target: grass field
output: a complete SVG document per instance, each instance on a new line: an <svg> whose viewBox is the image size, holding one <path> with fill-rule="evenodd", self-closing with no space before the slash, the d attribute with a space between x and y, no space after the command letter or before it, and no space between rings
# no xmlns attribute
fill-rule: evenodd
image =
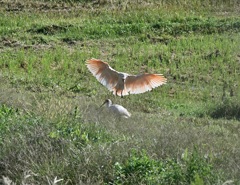
<svg viewBox="0 0 240 185"><path fill-rule="evenodd" d="M236 0L207 0L201 1L181 0L175 1L109 0L90 1L84 0L60 1L20 0L16 1L2 0L0 4L0 184L150 184L189 184L193 185L214 184L240 184L240 47L240 3ZM134 74L143 73L161 73L168 79L168 83L147 93L122 97L115 97L93 77L86 67L85 61L91 58L98 58L109 63L116 70ZM114 103L121 104L133 114L130 119L117 119L98 107L109 97Z"/></svg>

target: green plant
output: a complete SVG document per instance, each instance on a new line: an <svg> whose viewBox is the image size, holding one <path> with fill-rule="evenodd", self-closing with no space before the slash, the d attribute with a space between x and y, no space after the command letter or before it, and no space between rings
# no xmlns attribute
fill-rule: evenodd
<svg viewBox="0 0 240 185"><path fill-rule="evenodd" d="M97 127L93 124L86 125L84 124L73 121L74 122L67 122L69 121L64 122L62 121L61 123L57 124L57 126L54 130L50 132L49 136L53 139L59 139L63 138L70 141L72 143L77 147L81 148L82 147L86 146L87 144L91 144L105 142L109 142L113 141L113 139L109 133L108 133L102 128Z"/></svg>
<svg viewBox="0 0 240 185"><path fill-rule="evenodd" d="M1 119L3 119L11 116L17 112L19 111L17 110L12 109L14 108L9 107L4 104L1 105L0 103L0 118L2 123L5 121Z"/></svg>
<svg viewBox="0 0 240 185"><path fill-rule="evenodd" d="M209 184L216 183L218 175L213 169L212 165L201 156L196 146L191 154L186 149L183 160L169 159L162 159L158 160L152 159L147 155L145 151L138 153L135 151L132 152L130 156L126 161L125 164L115 163L115 179L114 184L136 184L140 183L147 184L185 184L204 183Z"/></svg>
<svg viewBox="0 0 240 185"><path fill-rule="evenodd" d="M215 104L211 108L208 112L209 115L213 118L220 118L235 119L240 120L240 105L238 101L233 99L228 98L223 101L219 103Z"/></svg>

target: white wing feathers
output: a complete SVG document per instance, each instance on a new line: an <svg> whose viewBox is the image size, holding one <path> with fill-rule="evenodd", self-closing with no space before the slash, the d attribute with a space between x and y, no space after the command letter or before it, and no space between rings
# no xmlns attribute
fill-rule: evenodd
<svg viewBox="0 0 240 185"><path fill-rule="evenodd" d="M116 85L117 85L118 79L118 72L117 72L113 69L105 62L103 62L99 60L95 59L91 59L91 60L86 61L87 67L89 70L96 78L101 84L105 86L106 86L111 92Z"/></svg>
<svg viewBox="0 0 240 185"><path fill-rule="evenodd" d="M144 92L152 90L152 89L164 84L167 82L167 79L162 76L164 75L158 74L140 74L142 75L133 76L129 76L126 78L125 85L126 91L130 93L131 94L135 94L144 93Z"/></svg>
<svg viewBox="0 0 240 185"><path fill-rule="evenodd" d="M117 94L119 96L123 96L131 94L137 94L152 90L152 89L162 85L166 83L167 79L161 74L146 74L134 75L130 75L126 73L121 73L111 68L107 63L97 59L91 59L86 62L87 67L90 71L97 79L101 84L105 86L111 91L113 91L113 94ZM122 82L120 78L123 78L123 74L124 76L124 82Z"/></svg>

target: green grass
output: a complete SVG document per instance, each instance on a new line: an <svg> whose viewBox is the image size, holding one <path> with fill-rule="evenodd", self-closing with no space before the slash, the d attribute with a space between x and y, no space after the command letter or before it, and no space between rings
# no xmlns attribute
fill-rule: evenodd
<svg viewBox="0 0 240 185"><path fill-rule="evenodd" d="M196 184L222 184L227 181L240 184L239 165L240 147L239 143L240 99L240 55L239 51L240 35L239 1L181 1L95 1L39 1L29 0L16 2L4 1L0 9L0 155L0 177L4 176L3 181L10 180L19 184ZM134 74L141 73L161 73L169 79L167 84L143 94L127 96L123 98L115 97L93 77L86 67L85 61L91 58L99 58L107 62L116 70ZM127 108L132 114L131 119L117 119L99 107L107 97L120 104Z"/></svg>
<svg viewBox="0 0 240 185"><path fill-rule="evenodd" d="M181 159L167 159L160 161L152 159L143 151L139 154L137 152L133 151L129 158L124 165L117 163L115 164L116 178L113 184L176 184L202 184L205 182L210 184L215 183L217 178L216 174L213 170L211 164L211 159L207 159L201 156L195 147L194 152L189 155L187 148Z"/></svg>

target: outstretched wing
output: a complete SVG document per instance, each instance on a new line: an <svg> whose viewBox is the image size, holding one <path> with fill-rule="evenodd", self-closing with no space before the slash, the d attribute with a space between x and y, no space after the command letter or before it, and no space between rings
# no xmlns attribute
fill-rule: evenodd
<svg viewBox="0 0 240 185"><path fill-rule="evenodd" d="M144 92L152 90L152 89L162 85L166 83L167 81L167 80L163 75L159 74L143 74L135 76L133 75L128 76L125 81L125 91L129 93L130 94L137 94L144 93Z"/></svg>
<svg viewBox="0 0 240 185"><path fill-rule="evenodd" d="M116 85L118 81L118 72L111 68L108 64L108 63L102 61L98 59L89 59L91 60L87 60L86 63L87 67L89 70L96 78L100 83L106 87L111 91L113 90L113 89Z"/></svg>

